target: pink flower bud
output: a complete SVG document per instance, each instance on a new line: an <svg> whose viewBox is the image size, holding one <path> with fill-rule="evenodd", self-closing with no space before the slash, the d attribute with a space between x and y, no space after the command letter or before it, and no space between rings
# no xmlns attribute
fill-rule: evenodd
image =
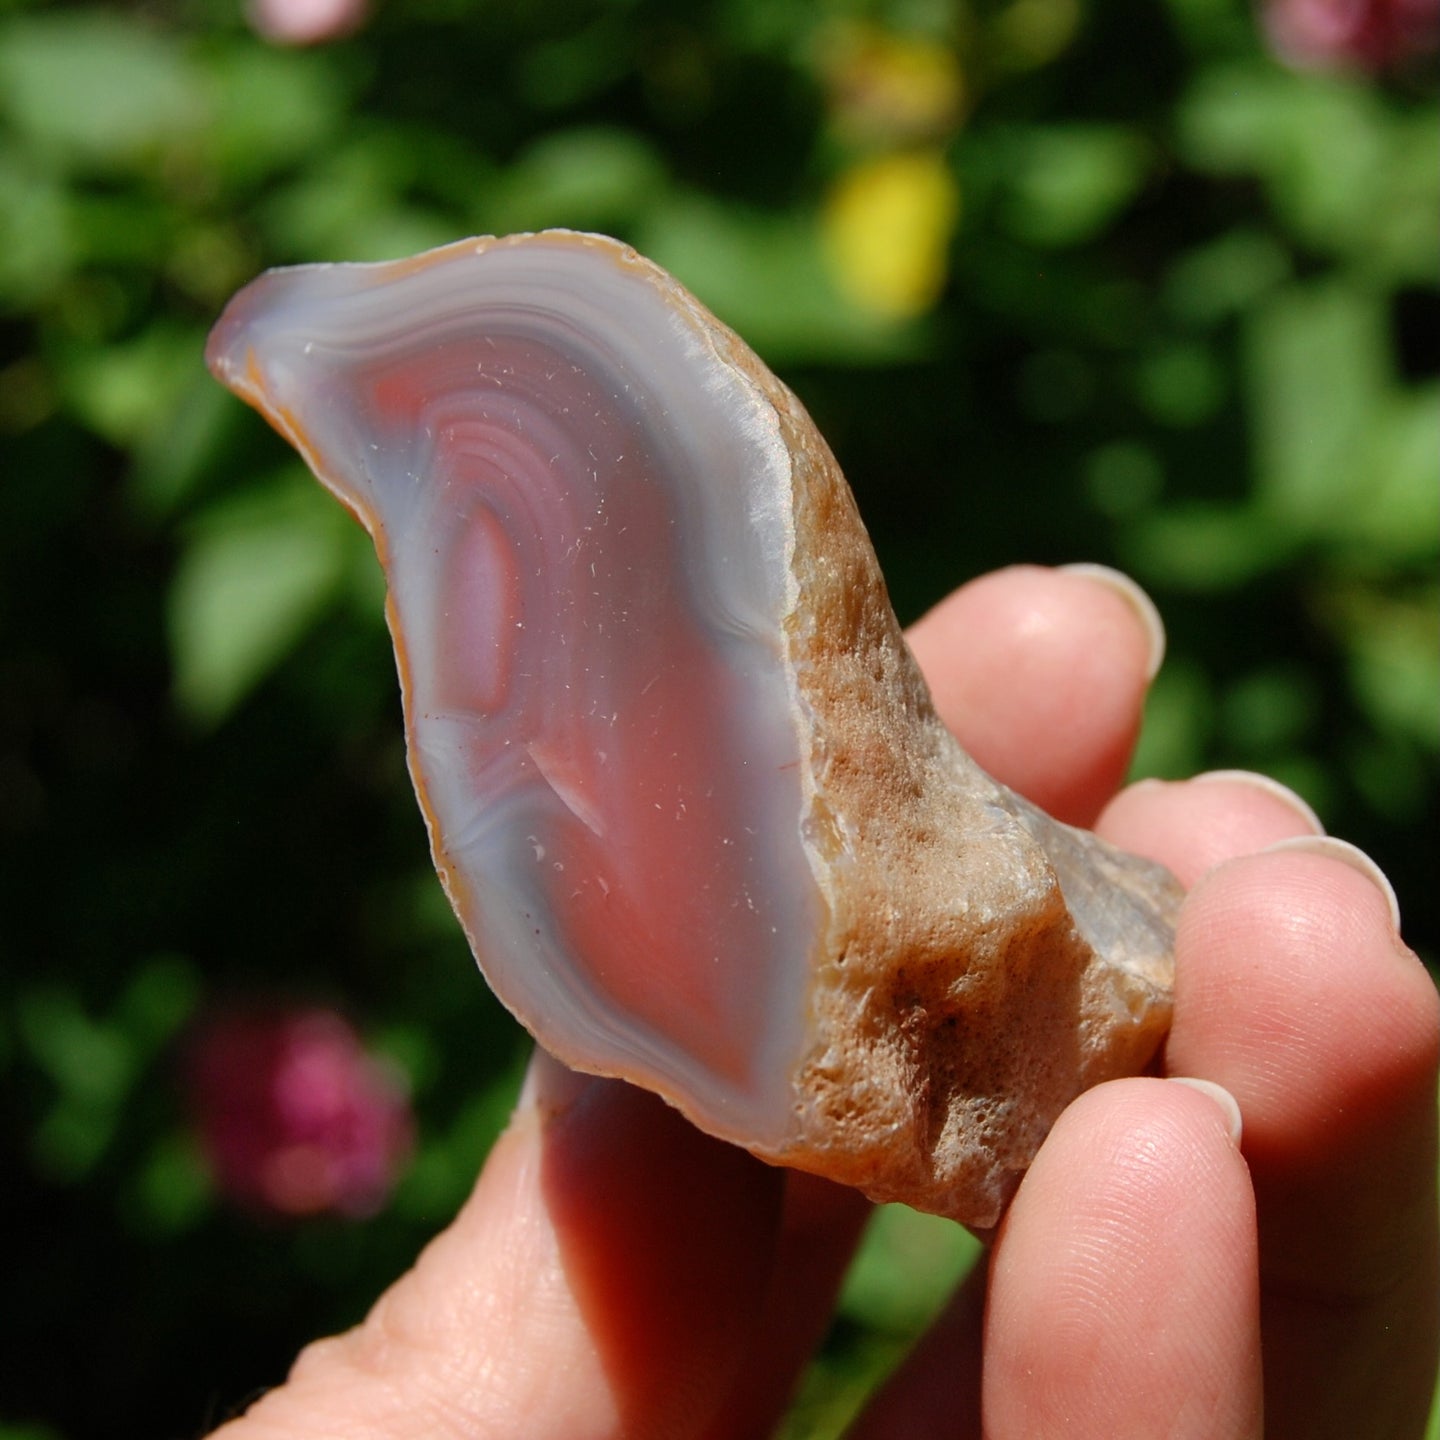
<svg viewBox="0 0 1440 1440"><path fill-rule="evenodd" d="M340 1015L324 1009L235 1011L212 1020L195 1038L191 1063L192 1099L200 1139L218 1186L228 1198L253 1209L286 1216L331 1213L358 1217L381 1207L411 1147L413 1127L404 1081L393 1069L365 1052L355 1032Z"/></svg>
<svg viewBox="0 0 1440 1440"><path fill-rule="evenodd" d="M1440 0L1267 0L1262 14L1273 50L1281 60L1298 68L1381 70L1432 52L1440 45Z"/></svg>
<svg viewBox="0 0 1440 1440"><path fill-rule="evenodd" d="M367 15L367 0L250 0L246 10L251 27L263 38L279 44L301 45L318 43L348 35L360 27Z"/></svg>

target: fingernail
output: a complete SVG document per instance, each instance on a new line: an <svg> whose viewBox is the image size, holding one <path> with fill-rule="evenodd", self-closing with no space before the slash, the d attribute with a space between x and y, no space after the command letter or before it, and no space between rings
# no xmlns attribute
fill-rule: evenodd
<svg viewBox="0 0 1440 1440"><path fill-rule="evenodd" d="M1401 928L1401 917L1397 894L1387 876L1370 856L1353 844L1330 836L1316 835L1296 837L1278 842L1268 847L1261 853L1298 852L1320 855L1346 864L1369 879L1381 893L1388 905L1394 929L1398 934Z"/></svg>
<svg viewBox="0 0 1440 1440"><path fill-rule="evenodd" d="M1201 1078L1169 1077L1171 1083L1184 1085L1210 1097L1224 1115L1228 1133L1233 1144L1239 1147L1242 1136L1242 1118L1238 1103L1232 1094L1218 1083Z"/></svg>
<svg viewBox="0 0 1440 1440"><path fill-rule="evenodd" d="M1057 568L1062 572L1082 576L1105 586L1125 600L1140 621L1149 639L1150 653L1146 679L1153 680L1162 665L1166 648L1166 634L1159 611L1149 596L1131 577L1113 568L1095 563L1083 562L1063 565Z"/></svg>
<svg viewBox="0 0 1440 1440"><path fill-rule="evenodd" d="M1301 797L1288 787L1266 775L1239 769L1228 769L1205 772L1193 777L1193 782L1209 782L1213 781L1243 784L1262 791L1286 805L1310 826L1316 836L1324 836L1325 827L1312 807Z"/></svg>
<svg viewBox="0 0 1440 1440"><path fill-rule="evenodd" d="M595 1077L572 1071L537 1045L532 1055L515 1105L515 1117L529 1111L537 1112L544 1121L550 1120L570 1109L595 1082Z"/></svg>

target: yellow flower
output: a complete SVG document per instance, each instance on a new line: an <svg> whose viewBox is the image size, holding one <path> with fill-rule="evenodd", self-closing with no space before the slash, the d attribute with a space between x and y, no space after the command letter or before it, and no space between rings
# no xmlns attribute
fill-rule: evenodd
<svg viewBox="0 0 1440 1440"><path fill-rule="evenodd" d="M921 314L934 304L946 279L948 247L959 217L960 195L954 176L939 150L920 150L889 154L857 162L840 176L827 196L822 217L822 231L827 258L839 289L859 307L899 320Z"/></svg>

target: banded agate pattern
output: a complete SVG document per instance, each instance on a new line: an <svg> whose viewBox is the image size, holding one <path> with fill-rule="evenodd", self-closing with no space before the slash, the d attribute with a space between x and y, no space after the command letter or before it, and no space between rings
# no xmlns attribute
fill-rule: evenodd
<svg viewBox="0 0 1440 1440"><path fill-rule="evenodd" d="M268 415L373 535L387 575L414 780L428 818L434 859L486 975L509 1008L572 1064L629 1077L708 1109L713 1127L777 1143L801 1039L802 990L821 904L801 838L801 740L779 638L793 598L788 455L744 378L715 359L704 334L655 287L643 262L571 236L524 244L464 242L410 264L302 267L263 275L228 308L208 347L211 368Z"/></svg>
<svg viewBox="0 0 1440 1440"><path fill-rule="evenodd" d="M264 274L232 301L213 332L207 358L218 377L262 412L372 533L386 573L411 763L438 870L492 988L544 1045L569 1065L652 1087L705 1129L761 1155L985 1228L993 1225L1056 1116L1087 1085L1145 1068L1169 1026L1177 884L1162 868L1053 821L985 775L940 722L892 612L878 565L843 474L799 402L738 339L661 269L605 237L550 233L468 241L392 264L310 266Z"/></svg>

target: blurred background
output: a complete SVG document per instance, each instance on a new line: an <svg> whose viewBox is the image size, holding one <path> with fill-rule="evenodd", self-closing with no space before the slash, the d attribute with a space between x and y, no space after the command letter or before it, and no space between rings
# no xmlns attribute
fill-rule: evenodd
<svg viewBox="0 0 1440 1440"><path fill-rule="evenodd" d="M751 342L806 402L850 475L905 621L972 574L1012 562L1102 561L1131 571L1160 603L1171 635L1135 771L1174 777L1212 766L1266 770L1293 786L1395 878L1411 941L1435 963L1440 674L1440 153L1432 0L870 0L396 0L364 10L356 0L162 0L107 8L4 1L0 22L0 1204L8 1240L0 1282L0 1440L194 1436L279 1378L302 1341L351 1323L458 1205L510 1106L527 1045L482 985L434 877L407 776L377 569L366 538L200 364L205 331L232 290L269 264L394 257L467 234L564 225L618 234L667 267ZM832 1437L974 1254L956 1227L891 1208L880 1214L786 1436Z"/></svg>

